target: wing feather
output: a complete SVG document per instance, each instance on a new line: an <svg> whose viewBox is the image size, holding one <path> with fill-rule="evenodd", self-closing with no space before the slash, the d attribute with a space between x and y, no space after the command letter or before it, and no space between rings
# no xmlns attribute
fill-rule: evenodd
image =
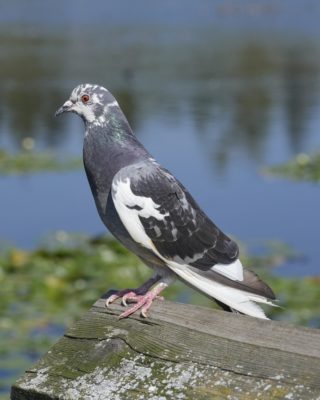
<svg viewBox="0 0 320 400"><path fill-rule="evenodd" d="M143 246L151 250L182 278L186 280L190 279L190 283L214 297L215 290L222 290L223 296L217 299L224 302L226 293L237 294L235 298L242 299L247 292L248 309L253 310L250 302L255 301L265 302L275 297L271 289L254 274L242 268L242 263L238 260L239 250L237 244L220 230L206 215L188 192L169 172L153 162L148 162L124 168L115 176L112 188L112 197L119 216L132 238ZM211 291L208 288L208 281L216 282ZM231 291L227 292L221 289L220 286L229 287ZM238 309L235 305L237 301L232 301L231 307Z"/></svg>
<svg viewBox="0 0 320 400"><path fill-rule="evenodd" d="M167 258L190 263L194 262L196 267L204 270L209 269L216 264L229 264L236 260L239 252L237 244L220 230L204 213L189 193L169 172L157 165L153 164L153 168L140 170L140 174L132 173L130 177L130 185L133 195L142 198L151 198L154 206L163 217L159 219L157 215L144 216L140 213L139 217L146 233L151 239L154 245L161 255Z"/></svg>
<svg viewBox="0 0 320 400"><path fill-rule="evenodd" d="M112 195L114 203L119 215L124 219L134 235L134 239L140 242L143 246L150 247L150 240L157 250L163 257L183 263L187 263L199 269L207 270L218 264L229 264L238 259L238 245L226 235L207 217L184 187L167 171L156 164L147 165L136 165L122 169L114 179L112 187Z"/></svg>

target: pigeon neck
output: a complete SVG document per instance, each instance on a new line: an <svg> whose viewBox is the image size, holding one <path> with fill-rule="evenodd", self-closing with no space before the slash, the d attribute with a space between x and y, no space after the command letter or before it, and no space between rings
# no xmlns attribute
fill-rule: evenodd
<svg viewBox="0 0 320 400"><path fill-rule="evenodd" d="M84 141L83 156L85 169L88 179L96 204L99 213L102 217L105 211L108 197L114 176L121 168L138 162L150 155L138 141L133 134L127 121L125 120L109 124L103 127L99 126L86 127L86 135Z"/></svg>
<svg viewBox="0 0 320 400"><path fill-rule="evenodd" d="M130 156L135 156L139 159L142 154L144 155L148 154L144 147L142 145L137 139L133 133L129 124L125 118L115 118L113 115L102 124L86 123L85 141L89 143L98 145L105 154L114 155L121 154L124 160Z"/></svg>
<svg viewBox="0 0 320 400"><path fill-rule="evenodd" d="M99 125L87 125L83 152L85 169L95 182L99 190L106 191L110 189L111 183L114 176L122 167L136 163L150 155L134 135L126 119L115 119L111 117L104 126Z"/></svg>
<svg viewBox="0 0 320 400"><path fill-rule="evenodd" d="M112 107L112 112L110 112L108 106L104 112L91 121L83 119L85 123L86 129L86 136L91 136L96 137L97 140L102 140L111 144L122 146L126 144L127 141L131 142L133 140L137 141L134 136L131 129L129 124L121 110L119 106Z"/></svg>

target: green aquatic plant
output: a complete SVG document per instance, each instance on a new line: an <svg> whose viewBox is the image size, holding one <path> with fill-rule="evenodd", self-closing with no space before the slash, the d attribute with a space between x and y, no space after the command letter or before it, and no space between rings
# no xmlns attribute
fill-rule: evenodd
<svg viewBox="0 0 320 400"><path fill-rule="evenodd" d="M305 181L320 182L320 152L310 155L302 153L298 155L292 160L286 163L279 165L269 167L264 169L263 172L268 175L284 177L292 179L301 181Z"/></svg>
<svg viewBox="0 0 320 400"><path fill-rule="evenodd" d="M18 153L12 154L0 149L0 175L14 175L28 174L37 172L54 171L61 171L79 169L82 165L82 160L77 158L73 159L62 159L49 152L42 152L44 153L29 151L23 151Z"/></svg>

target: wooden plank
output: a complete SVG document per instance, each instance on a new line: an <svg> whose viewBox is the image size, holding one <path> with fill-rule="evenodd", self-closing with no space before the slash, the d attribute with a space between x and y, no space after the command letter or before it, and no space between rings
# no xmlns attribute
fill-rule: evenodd
<svg viewBox="0 0 320 400"><path fill-rule="evenodd" d="M132 318L118 320L117 316L124 308L117 303L109 309L104 308L104 300L100 299L80 320L76 322L48 353L32 368L16 382L12 389L12 399L134 399L151 399L155 400L178 399L320 399L320 331L272 321L266 321L190 305L178 304L167 301L154 303L147 321L134 314Z"/></svg>

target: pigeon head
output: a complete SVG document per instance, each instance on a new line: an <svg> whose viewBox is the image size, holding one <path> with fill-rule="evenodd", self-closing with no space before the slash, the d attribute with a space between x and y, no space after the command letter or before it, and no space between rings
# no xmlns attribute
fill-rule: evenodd
<svg viewBox="0 0 320 400"><path fill-rule="evenodd" d="M117 102L113 96L108 90L101 86L90 84L81 84L74 88L69 98L55 113L56 116L66 112L72 112L77 114L84 120L85 124L90 124L102 126L107 122L109 112L111 107L119 107Z"/></svg>

